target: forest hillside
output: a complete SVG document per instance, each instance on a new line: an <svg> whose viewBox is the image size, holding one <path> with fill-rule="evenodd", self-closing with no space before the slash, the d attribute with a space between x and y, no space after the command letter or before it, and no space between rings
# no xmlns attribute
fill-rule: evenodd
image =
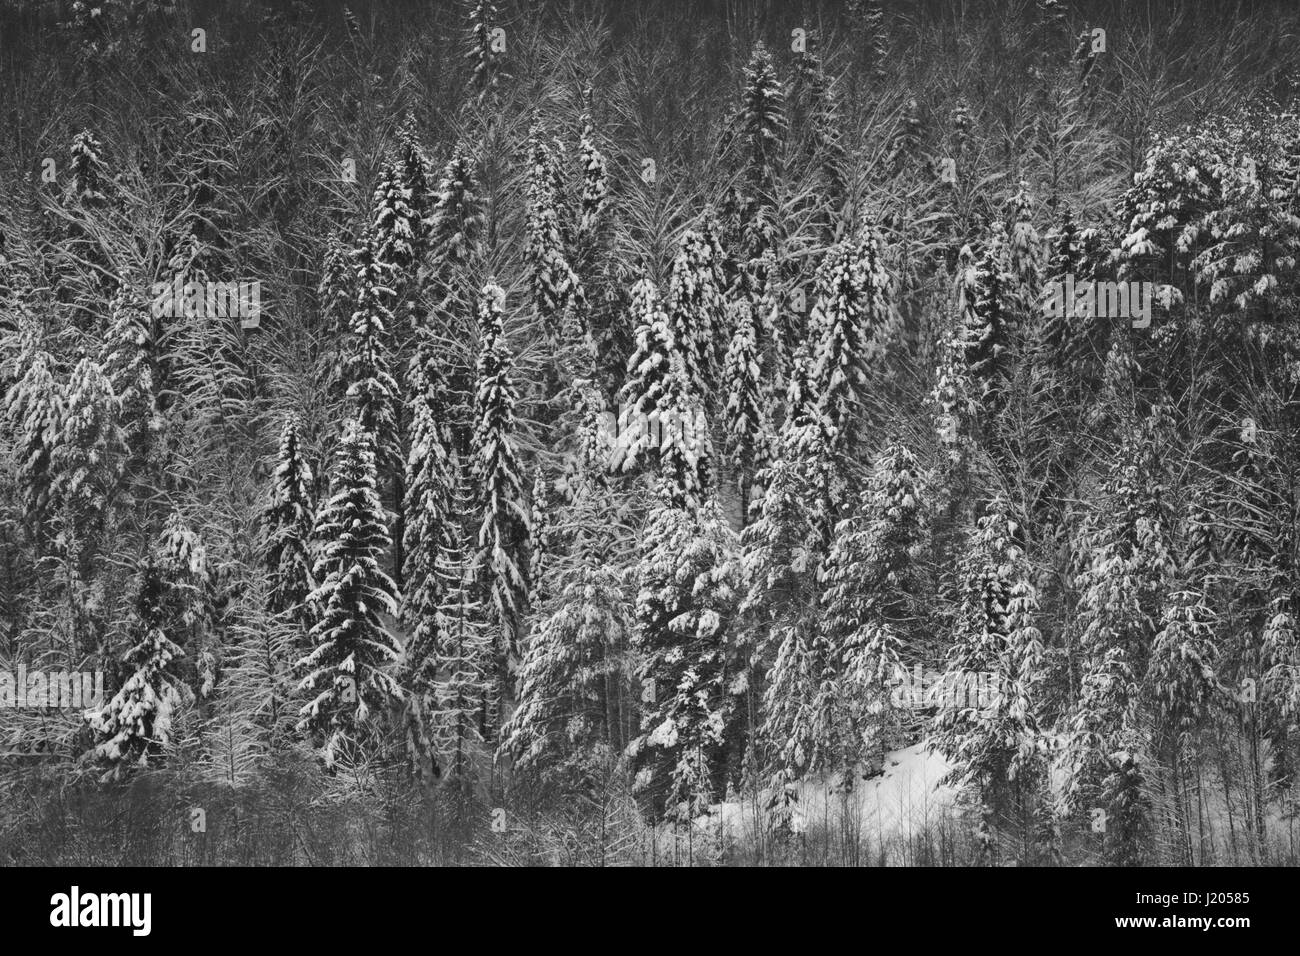
<svg viewBox="0 0 1300 956"><path fill-rule="evenodd" d="M1300 691L1300 12L1294 3L1063 0L619 3L580 0L0 2L0 863L1137 865L1295 863Z"/></svg>

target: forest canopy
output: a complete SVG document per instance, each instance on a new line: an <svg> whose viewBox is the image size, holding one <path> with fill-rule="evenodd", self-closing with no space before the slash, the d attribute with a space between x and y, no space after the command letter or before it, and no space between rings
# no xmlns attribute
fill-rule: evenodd
<svg viewBox="0 0 1300 956"><path fill-rule="evenodd" d="M1063 2L603 3L592 0L323 3L7 2L0 13L0 861L638 863L1293 863L1300 686L1300 80L1294 4ZM934 816L866 819L872 787L900 786L900 764L936 769Z"/></svg>

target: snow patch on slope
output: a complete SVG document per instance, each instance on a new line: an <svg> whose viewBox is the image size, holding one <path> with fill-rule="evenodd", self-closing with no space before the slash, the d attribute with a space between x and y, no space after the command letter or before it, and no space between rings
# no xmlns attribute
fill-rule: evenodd
<svg viewBox="0 0 1300 956"><path fill-rule="evenodd" d="M886 754L881 775L857 781L846 795L837 778L821 778L802 781L794 787L797 798L792 808L791 827L798 834L818 829L839 832L848 827L867 846L888 846L918 835L957 813L957 788L940 783L951 767L942 754L928 752L923 742ZM720 828L725 844L744 845L759 832L771 826L772 816L765 809L768 794L762 794L757 798L733 799L715 806L695 821L696 829L716 839Z"/></svg>

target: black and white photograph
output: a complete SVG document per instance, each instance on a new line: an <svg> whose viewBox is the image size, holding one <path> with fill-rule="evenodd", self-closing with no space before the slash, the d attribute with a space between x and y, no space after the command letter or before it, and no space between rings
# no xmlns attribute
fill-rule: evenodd
<svg viewBox="0 0 1300 956"><path fill-rule="evenodd" d="M0 0L0 865L16 883L35 867L61 887L33 923L149 935L147 899L112 899L112 875L291 868L364 889L367 868L797 868L954 872L994 888L1008 870L1087 871L1123 890L1089 912L1116 937L1163 925L1235 939L1250 925L1250 893L1205 875L1300 864L1300 5L1259 0L281 0Z"/></svg>

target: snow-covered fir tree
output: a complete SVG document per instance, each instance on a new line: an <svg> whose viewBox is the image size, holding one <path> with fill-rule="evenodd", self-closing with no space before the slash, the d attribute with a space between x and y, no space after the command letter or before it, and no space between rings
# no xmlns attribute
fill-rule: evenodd
<svg viewBox="0 0 1300 956"><path fill-rule="evenodd" d="M28 520L37 530L48 514L51 490L54 480L54 461L63 413L63 396L51 368L52 358L37 342L27 342L18 354L24 370L6 395L6 414L9 428L14 437L15 475L17 487Z"/></svg>
<svg viewBox="0 0 1300 956"><path fill-rule="evenodd" d="M710 395L717 377L717 343L726 337L725 306L721 287L722 273L712 245L699 231L688 230L682 237L679 249L670 269L668 293L665 306L677 353L680 357L690 388L699 396Z"/></svg>
<svg viewBox="0 0 1300 956"><path fill-rule="evenodd" d="M473 478L481 517L477 537L477 570L483 595L502 631L507 650L517 652L518 628L530 588L528 577L531 534L518 453L515 412L518 396L512 377L513 357L503 329L504 289L490 281L481 291L478 309L479 345L476 380Z"/></svg>
<svg viewBox="0 0 1300 956"><path fill-rule="evenodd" d="M132 767L146 767L163 754L173 738L178 710L193 696L178 674L179 661L186 653L167 631L169 626L180 624L174 610L173 584L156 561L147 558L139 567L128 633L132 646L123 659L127 675L120 689L99 709L88 710L85 716L96 740L94 755L109 766L105 777L118 778Z"/></svg>
<svg viewBox="0 0 1300 956"><path fill-rule="evenodd" d="M772 758L779 795L774 794L773 807L783 809L797 801L794 783L807 776L845 771L845 755L856 748L842 708L844 688L841 654L823 629L796 624L778 627L772 634L777 651L767 678L763 723L760 733ZM851 781L851 775L844 774L843 781Z"/></svg>
<svg viewBox="0 0 1300 956"><path fill-rule="evenodd" d="M654 816L684 821L693 819L717 797L722 780L724 732L733 702L726 683L726 635L738 598L734 561L735 537L715 504L707 503L695 510L683 509L663 499L651 514L643 540L643 556L639 564L634 647L642 656L641 674L644 706L641 723L642 733L628 746L636 777L636 790L645 797Z"/></svg>
<svg viewBox="0 0 1300 956"><path fill-rule="evenodd" d="M269 500L262 516L265 552L264 564L269 573L268 608L272 613L291 612L296 620L306 624L310 615L305 601L315 586L312 577L311 535L315 517L313 473L302 444L301 423L297 415L286 417L282 431Z"/></svg>
<svg viewBox="0 0 1300 956"><path fill-rule="evenodd" d="M1005 231L1001 223L994 223L987 239L986 246L973 271L973 299L967 299L964 306L962 336L968 373L982 408L992 416L1000 408L1008 368L1014 319L1011 297L1014 279L1010 270Z"/></svg>
<svg viewBox="0 0 1300 956"><path fill-rule="evenodd" d="M406 721L408 750L419 772L433 772L432 716L435 709L443 630L447 622L441 617L450 586L443 566L462 536L454 504L459 466L453 457L444 378L435 355L427 355L422 366L417 365L409 378L411 414L410 447L405 471L404 579L405 585L400 616L409 633L403 653L403 677L407 704Z"/></svg>
<svg viewBox="0 0 1300 956"><path fill-rule="evenodd" d="M377 257L377 238L372 234L355 252L355 299L349 325L347 352L343 376L347 384L347 397L354 405L358 422L373 438L377 457L381 463L390 460L397 450L395 405L398 388L390 372L390 328L394 319L389 305L392 295L391 272Z"/></svg>
<svg viewBox="0 0 1300 956"><path fill-rule="evenodd" d="M610 187L607 160L597 143L595 129L589 112L583 114L579 150L579 159L582 172L582 184L579 202L577 236L580 241L589 240L597 231L608 203Z"/></svg>
<svg viewBox="0 0 1300 956"><path fill-rule="evenodd" d="M94 534L99 530L110 502L120 467L123 438L120 426L121 404L97 362L87 356L78 362L65 389L63 403L64 410L51 456L52 492L63 522L62 534Z"/></svg>
<svg viewBox="0 0 1300 956"><path fill-rule="evenodd" d="M498 45L499 16L496 5L492 0L467 0L469 27L469 44L463 57L471 63L471 75L470 86L480 103L490 95L495 95L499 83L504 75L502 64L504 52Z"/></svg>
<svg viewBox="0 0 1300 956"><path fill-rule="evenodd" d="M917 615L915 604L921 590L915 552L921 537L920 473L915 459L902 445L891 445L879 458L856 513L840 522L819 574L821 621L784 629L768 679L766 737L771 743L780 782L785 783L816 773L838 773L841 785L852 787L852 770L862 761L879 762L886 744L884 712L892 683L897 679Z"/></svg>
<svg viewBox="0 0 1300 956"><path fill-rule="evenodd" d="M815 603L815 590L810 590L826 554L835 520L830 509L834 481L819 429L810 424L792 425L788 421L778 438L772 463L758 476L765 493L752 504L752 522L746 526L743 537L745 547L743 561L747 606L767 608L777 619L789 610L799 610Z"/></svg>
<svg viewBox="0 0 1300 956"><path fill-rule="evenodd" d="M525 257L530 273L534 307L552 334L559 332L566 310L580 307L583 301L581 282L569 263L567 255L569 224L564 210L559 158L555 156L540 127L535 125L530 134L529 159L527 237Z"/></svg>
<svg viewBox="0 0 1300 956"><path fill-rule="evenodd" d="M548 578L548 591L552 596L536 629L530 636L520 668L520 704L502 730L502 751L510 755L519 771L537 770L546 778L571 786L584 786L590 774L609 763L613 756L606 743L612 733L610 682L618 677L619 655L627 649L634 626L633 606L620 570L584 559L560 566Z"/></svg>
<svg viewBox="0 0 1300 956"><path fill-rule="evenodd" d="M936 371L936 383L930 397L933 410L932 416L936 437L950 465L957 465L966 457L971 439L971 427L978 409L965 359L965 347L961 338L949 334L941 343L941 361Z"/></svg>
<svg viewBox="0 0 1300 956"><path fill-rule="evenodd" d="M464 266L471 258L483 231L484 221L473 156L464 144L457 144L441 175L430 214L429 239L433 270L440 273L440 280L445 283L451 278L445 272Z"/></svg>
<svg viewBox="0 0 1300 956"><path fill-rule="evenodd" d="M531 532L531 546L529 558L529 578L531 589L528 604L533 607L540 606L540 600L545 596L539 590L549 561L554 557L554 543L552 529L552 511L553 505L550 492L550 482L540 468L534 477L529 498L529 521Z"/></svg>
<svg viewBox="0 0 1300 956"><path fill-rule="evenodd" d="M1042 678L1043 639L1037 627L1038 600L1030 568L1020 538L1021 531L1004 498L999 497L989 503L971 536L968 552L961 563L958 602L946 669L937 697L933 728L934 745L952 762L951 781L973 788L978 799L996 812L1019 808L1039 784L1044 749L1038 725L1035 686Z"/></svg>
<svg viewBox="0 0 1300 956"><path fill-rule="evenodd" d="M775 206L777 181L788 124L785 109L785 89L777 75L771 54L761 42L756 44L745 70L740 100L728 131L729 140L736 145L739 182L729 191L724 211L727 223L725 244L737 267L729 272L730 285L739 285L752 294L755 290L748 287L751 274L745 267L750 261L760 259L776 242Z"/></svg>
<svg viewBox="0 0 1300 956"><path fill-rule="evenodd" d="M499 753L510 756L517 770L549 785L589 795L604 784L626 742L624 716L630 707L629 647L634 624L634 596L625 566L635 547L625 508L605 474L608 437L595 397L587 395L573 424L578 433L565 475L556 491L564 492L548 512L546 559L535 567L537 623L528 640L519 673L519 705L503 728ZM534 493L534 515L542 497Z"/></svg>
<svg viewBox="0 0 1300 956"><path fill-rule="evenodd" d="M681 495L695 499L711 480L711 445L701 397L691 385L683 355L684 348L674 333L668 316L659 302L657 289L649 277L643 277L633 288L629 313L637 325L635 350L627 364L627 376L619 395L618 444L612 467L626 471L644 463L655 463Z"/></svg>
<svg viewBox="0 0 1300 956"><path fill-rule="evenodd" d="M320 543L320 553L312 576L319 583L308 599L316 609L315 622L308 635L312 649L297 665L307 702L301 709L300 727L312 734L328 767L347 754L349 743L362 738L373 723L383 718L390 704L402 698L390 665L398 660L400 648L391 631L391 620L397 611L396 587L381 566L391 543L386 526L386 515L377 493L374 437L359 421L351 420L345 425L331 482L332 496L322 510L314 532Z"/></svg>
<svg viewBox="0 0 1300 956"><path fill-rule="evenodd" d="M476 563L470 543L453 527L436 559L435 572L441 583L442 601L429 636L429 656L421 659L425 680L416 683L427 742L433 764L444 778L464 787L473 782L491 712L496 708L499 690L495 683L493 633L489 623L492 612L476 596ZM451 506L457 515L471 512L475 504L461 468L452 465L458 479Z"/></svg>
<svg viewBox="0 0 1300 956"><path fill-rule="evenodd" d="M630 470L648 459L653 461L658 449L651 423L657 420L667 387L666 382L672 372L672 359L677 345L668 318L661 305L657 287L649 276L643 275L631 289L628 317L636 329L634 350L628 361L625 380L619 394L618 423L619 448L612 465L617 469Z"/></svg>
<svg viewBox="0 0 1300 956"><path fill-rule="evenodd" d="M917 608L924 580L918 553L923 543L924 524L923 495L925 478L914 455L901 443L891 443L879 454L855 512L837 526L824 573L823 627L841 645L849 672L878 680L891 678L901 652L912 643L911 629L922 615Z"/></svg>
<svg viewBox="0 0 1300 956"><path fill-rule="evenodd" d="M844 135L845 125L836 81L828 76L823 63L810 55L807 68L810 108L808 141L817 170L820 206L824 208L823 215L828 239L836 239L843 228L843 206L848 194L848 158Z"/></svg>
<svg viewBox="0 0 1300 956"><path fill-rule="evenodd" d="M1061 206L1058 219L1046 237L1047 256L1044 271L1044 295L1050 295L1053 284L1059 283L1062 291L1069 277L1073 276L1076 283L1088 280L1083 274L1083 250L1078 230L1069 205ZM1050 314L1040 326L1039 344L1047 360L1057 369L1066 368L1079 337L1074 320L1063 308L1058 314Z"/></svg>
<svg viewBox="0 0 1300 956"><path fill-rule="evenodd" d="M114 394L120 403L123 437L129 450L138 457L146 458L163 425L158 409L154 371L154 347L150 317L138 295L127 282L122 282L110 303L110 316L102 347L102 366Z"/></svg>
<svg viewBox="0 0 1300 956"><path fill-rule="evenodd" d="M189 649L189 656L194 659L197 678L195 688L201 698L210 698L219 676L219 664L216 649L209 642L212 632L220 625L225 595L220 592L220 569L209 562L207 550L199 533L193 530L179 512L174 511L168 516L162 532L159 549L159 566L169 584L175 605L175 620L169 632Z"/></svg>
<svg viewBox="0 0 1300 956"><path fill-rule="evenodd" d="M91 130L85 129L75 135L70 148L69 177L69 196L86 209L99 208L107 205L112 187L112 178L107 166L102 158L103 144Z"/></svg>
<svg viewBox="0 0 1300 956"><path fill-rule="evenodd" d="M1111 859L1134 861L1145 852L1138 840L1147 829L1145 788L1155 774L1142 720L1146 708L1144 689L1151 651L1161 626L1162 610L1176 573L1167 503L1168 480L1162 459L1169 440L1168 410L1157 406L1145 422L1126 425L1100 495L1110 519L1093 518L1082 527L1078 552L1084 564L1077 583L1081 593L1077 623L1083 658L1079 697L1069 716L1070 735L1065 755L1067 794L1072 802L1101 810L1124 821L1107 831L1106 848Z"/></svg>
<svg viewBox="0 0 1300 956"><path fill-rule="evenodd" d="M473 426L469 407L472 403L474 322L478 291L472 267L480 252L486 223L474 156L464 144L458 144L443 170L429 223L430 251L426 296L432 307L430 317L416 328L416 339L411 362L424 369L434 360L442 364L448 398L447 418L456 448L463 454L468 451ZM409 373L413 382L420 371L414 367Z"/></svg>
<svg viewBox="0 0 1300 956"><path fill-rule="evenodd" d="M1169 737L1168 744L1177 756L1188 754L1193 735L1207 716L1218 695L1220 686L1216 673L1218 650L1216 646L1217 614L1207 603L1203 594L1183 589L1168 595L1154 644L1147 676L1151 686L1150 692L1163 730Z"/></svg>
<svg viewBox="0 0 1300 956"><path fill-rule="evenodd" d="M744 72L743 87L737 121L747 186L750 196L759 202L768 203L772 202L775 178L779 170L780 156L787 124L785 113L785 89L777 75L771 54L760 41L755 46Z"/></svg>
<svg viewBox="0 0 1300 956"><path fill-rule="evenodd" d="M1033 198L1030 194L1028 183L1022 181L1012 201L1007 246L1008 270L1016 287L1016 305L1021 323L1036 314L1041 304L1041 281L1044 252L1042 242L1033 223Z"/></svg>
<svg viewBox="0 0 1300 956"><path fill-rule="evenodd" d="M400 131L400 148L397 156L383 165L373 196L373 215L374 255L396 283L421 260L427 248L427 226L432 201L429 163L415 134L412 121L408 119Z"/></svg>
<svg viewBox="0 0 1300 956"><path fill-rule="evenodd" d="M762 375L761 359L753 305L745 298L731 306L733 333L724 364L723 379L726 395L724 418L727 434L727 447L731 454L742 505L742 521L748 512L749 493L754 474L766 467L769 459L772 436L768 410L768 398Z"/></svg>
<svg viewBox="0 0 1300 956"><path fill-rule="evenodd" d="M890 318L889 279L881 260L878 239L868 230L857 242L842 242L831 249L818 267L815 285L815 301L810 318L810 328L816 342L812 379L817 398L817 417L828 447L837 452L851 452L855 447L868 409L867 392L885 351Z"/></svg>

